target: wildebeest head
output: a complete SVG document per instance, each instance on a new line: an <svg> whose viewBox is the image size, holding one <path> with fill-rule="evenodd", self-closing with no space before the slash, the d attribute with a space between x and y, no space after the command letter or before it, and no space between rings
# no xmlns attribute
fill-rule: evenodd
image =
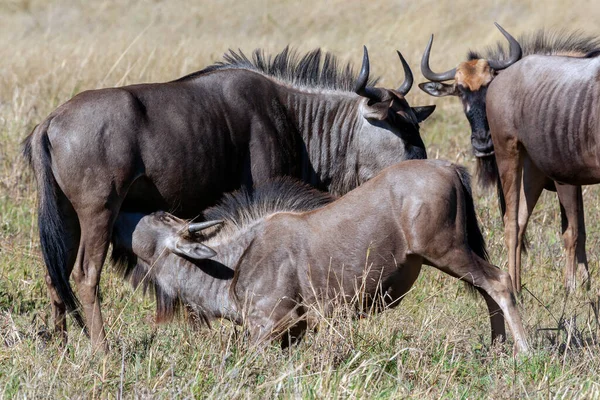
<svg viewBox="0 0 600 400"><path fill-rule="evenodd" d="M171 253L184 258L196 261L211 258L217 254L214 250L194 239L195 233L223 223L219 220L196 223L190 223L164 211L158 211L149 215L137 213L133 214L123 213L119 218L119 222L115 227L116 242L130 242L126 245L143 261L148 262L166 256Z"/></svg>
<svg viewBox="0 0 600 400"><path fill-rule="evenodd" d="M517 62L522 57L522 50L518 41L496 23L497 27L510 43L510 56L505 60L472 59L460 63L457 67L443 73L434 73L429 66L429 58L433 39L432 35L423 55L421 63L421 72L430 82L420 83L419 87L428 94L438 97L451 95L460 97L465 113L471 127L471 141L476 157L485 157L494 153L486 113L486 95L488 87L498 72ZM454 84L447 84L442 81L454 80Z"/></svg>
<svg viewBox="0 0 600 400"><path fill-rule="evenodd" d="M396 51L402 64L405 76L404 82L396 90L373 87L367 87L370 69L367 48L364 47L363 65L354 90L358 95L366 97L361 110L366 122L363 129L372 130L383 128L392 132L403 139L408 145L413 147L414 154L409 158L426 158L425 148L419 133L419 123L429 117L434 110L436 106L411 107L405 99L413 84L413 76L410 68L401 53ZM361 135L371 141L378 137L374 131L374 135Z"/></svg>

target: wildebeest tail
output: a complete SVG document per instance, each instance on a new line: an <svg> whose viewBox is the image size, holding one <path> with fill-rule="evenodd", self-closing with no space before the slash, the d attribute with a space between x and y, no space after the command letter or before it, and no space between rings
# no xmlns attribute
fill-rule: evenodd
<svg viewBox="0 0 600 400"><path fill-rule="evenodd" d="M65 240L66 234L65 218L58 202L59 196L64 196L53 174L51 167L51 156L50 151L51 145L48 138L47 130L50 123L49 119L37 126L34 130L23 142L23 154L29 162L35 173L38 189L38 223L42 253L51 281L58 295L74 318L81 327L85 326L80 313L80 304L73 291L69 281L67 244Z"/></svg>
<svg viewBox="0 0 600 400"><path fill-rule="evenodd" d="M467 237L468 245L478 256L487 261L488 259L488 255L484 238L480 228L475 210L471 187L471 178L466 168L456 165L455 168L461 182L465 201Z"/></svg>
<svg viewBox="0 0 600 400"><path fill-rule="evenodd" d="M466 219L467 243L473 252L486 261L489 259L484 238L480 228L475 210L471 186L471 178L465 167L455 165L456 171L460 179L464 197L465 214ZM471 295L475 295L476 292L481 290L470 283L466 281L463 281L468 291Z"/></svg>

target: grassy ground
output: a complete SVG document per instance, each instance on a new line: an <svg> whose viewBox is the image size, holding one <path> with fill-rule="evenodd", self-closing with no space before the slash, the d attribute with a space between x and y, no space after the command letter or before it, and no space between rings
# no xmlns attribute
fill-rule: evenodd
<svg viewBox="0 0 600 400"><path fill-rule="evenodd" d="M32 177L19 156L19 141L54 108L81 90L140 82L168 80L198 69L219 58L228 48L279 50L288 43L304 51L320 46L358 64L363 43L369 46L373 72L382 76L381 85L395 87L402 79L401 68L393 50L400 49L415 69L430 33L437 33L431 67L440 70L454 66L470 47L479 48L502 38L492 25L495 20L515 34L544 26L597 32L600 9L596 1L542 3L529 0L486 1L352 2L338 0L320 3L270 0L202 2L167 1L1 0L0 9L0 257L0 397L117 397L122 392L128 397L233 397L506 398L510 397L555 398L600 397L600 362L598 313L600 280L597 251L600 238L599 190L593 186L585 189L589 257L593 280L592 289L565 298L562 288L563 255L556 196L545 192L529 225L530 252L524 259L525 292L519 302L533 351L530 356L513 358L510 349L489 348L489 329L483 301L470 297L457 281L427 268L401 307L366 320L353 320L341 316L321 321L319 333L309 334L304 343L283 354L276 346L259 352L249 349L240 330L224 322L196 332L181 321L159 326L153 324L153 303L129 287L107 268L102 281L103 303L112 351L107 355L90 355L89 341L71 326L68 352L61 351L47 335L51 325L50 310L43 278L44 270L35 227L35 192ZM456 99L440 99L436 113L421 129L431 157L451 159L473 168L467 124ZM502 228L494 194L476 189L477 210L484 224L492 261L505 268ZM408 97L413 105L430 104L435 101L415 88Z"/></svg>

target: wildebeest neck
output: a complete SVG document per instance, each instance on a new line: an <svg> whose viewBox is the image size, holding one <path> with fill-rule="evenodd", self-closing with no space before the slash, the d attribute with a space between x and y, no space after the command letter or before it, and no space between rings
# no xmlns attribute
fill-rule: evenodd
<svg viewBox="0 0 600 400"><path fill-rule="evenodd" d="M363 118L359 114L359 97L350 93L328 91L327 93L305 92L298 90L286 91L286 100L287 108L296 111L290 114L297 129L302 138L303 152L303 176L313 176L308 181L316 186L336 194L343 194L355 187L358 180L357 170L351 166L357 163L357 149L351 147L355 144L355 136ZM348 187L344 182L350 180L354 181L354 186Z"/></svg>

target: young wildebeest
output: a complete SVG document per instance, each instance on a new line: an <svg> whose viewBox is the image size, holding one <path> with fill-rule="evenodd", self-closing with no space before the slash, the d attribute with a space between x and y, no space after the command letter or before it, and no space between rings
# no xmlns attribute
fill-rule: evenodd
<svg viewBox="0 0 600 400"><path fill-rule="evenodd" d="M330 314L334 303L352 304L363 310L379 310L397 306L419 275L422 264L431 265L474 286L485 299L490 315L493 340L505 338L504 317L512 330L517 351L527 351L527 345L519 314L515 305L509 274L486 262L485 244L478 225L470 190L469 176L464 168L442 161L405 161L388 168L376 177L328 205L306 212L276 212L278 208L258 207L235 200L236 194L229 198L229 204L241 203L241 210L225 211L218 206L206 215L208 226L223 222L221 230L204 237L194 238L191 233L203 228L160 212L144 216L140 214L123 214L116 225L114 242L118 260L126 260L136 284L145 276L157 288L159 315L177 300L193 306L204 318L223 317L248 326L252 340L258 342L274 339L289 331L292 338L298 338L306 328L314 323L310 310L314 307ZM282 201L277 195L269 199L274 202Z"/></svg>
<svg viewBox="0 0 600 400"><path fill-rule="evenodd" d="M428 65L433 37L429 41L421 62L422 73L430 82L420 84L421 89L434 96L459 96L472 130L471 141L477 159L481 183L485 185L496 183L507 230L516 229L516 244L509 244L510 235L506 236L509 252L509 270L517 293L521 288L521 252L524 247L525 230L530 216L543 188L556 191L560 202L563 238L567 256L567 264L565 270L565 287L570 290L576 287L576 273L578 265L588 289L590 285L585 243L586 238L584 220L583 200L580 186L568 185L577 180L554 181L529 158L525 156L522 163L522 183L520 187L518 207L515 216L507 216L505 212L505 198L501 187L496 162L499 147L505 144L493 141L488 121L494 118L504 118L505 113L522 112L522 120L530 118L549 121L545 128L529 133L537 135L538 141L549 141L548 131L562 129L563 124L551 124L546 115L564 114L570 107L566 98L561 102L549 101L547 96L555 89L552 79L542 80L532 75L528 77L536 82L538 92L543 94L544 102L539 96L544 114L535 114L531 106L523 107L518 101L532 94L516 88L514 82L509 85L514 101L504 103L505 109L496 108L493 112L488 106L486 115L486 99L489 104L489 89L494 85L499 90L499 85L493 83L497 77L504 74L524 55L538 54L582 57L600 46L600 39L591 37L584 37L578 34L552 33L541 31L521 37L518 41L496 24L511 45L508 53L499 42L497 48L489 48L485 57L475 52L470 52L467 61L461 63L458 67L443 73L433 73ZM447 80L455 80L454 84L443 84ZM563 134L574 134L568 128ZM580 155L579 150L572 155ZM509 226L515 222L516 228Z"/></svg>
<svg viewBox="0 0 600 400"><path fill-rule="evenodd" d="M35 172L39 189L39 226L42 251L48 271L46 281L51 297L56 329L66 335L65 310L71 310L80 325L79 303L68 281L73 273L93 346L106 345L98 286L115 219L121 210L146 213L167 208L180 217L191 218L216 201L222 193L284 175L294 176L321 189L342 194L371 178L383 168L403 160L427 157L418 126L433 110L433 106L411 108L404 97L412 85L412 73L401 55L406 80L398 90L371 87L366 48L360 74L356 78L350 66L340 69L334 56L316 50L300 58L286 49L272 59L256 50L252 62L241 53L230 52L222 62L172 82L86 91L59 107L38 126L25 141L24 152Z"/></svg>

